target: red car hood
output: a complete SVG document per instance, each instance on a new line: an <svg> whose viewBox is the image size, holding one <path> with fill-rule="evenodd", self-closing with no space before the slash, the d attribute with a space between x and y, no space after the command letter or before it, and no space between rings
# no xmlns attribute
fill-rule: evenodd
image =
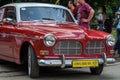
<svg viewBox="0 0 120 80"><path fill-rule="evenodd" d="M58 38L60 38L67 39L65 38L69 39L67 38L77 39L81 39L85 38L84 30L80 28L80 26L75 25L77 24L69 23L48 23L50 24L46 23L34 22L35 23L31 22L21 22L23 23L19 23L19 28L21 28L23 30L29 31L30 32L34 34L34 33L41 34L44 36L45 35L50 33L54 35Z"/></svg>

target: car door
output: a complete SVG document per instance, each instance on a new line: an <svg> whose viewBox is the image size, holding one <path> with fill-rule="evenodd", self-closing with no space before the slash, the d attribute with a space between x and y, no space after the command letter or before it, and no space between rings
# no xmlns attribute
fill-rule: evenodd
<svg viewBox="0 0 120 80"><path fill-rule="evenodd" d="M3 23L0 27L0 56L3 55L1 56L12 58L14 57L14 42L15 42L13 38L12 31L14 31L15 27L11 22L11 24L9 23ZM13 7L9 7L5 8L5 13L3 14L5 14L3 18L3 20L7 18L14 19L15 21L16 17L15 12L15 8Z"/></svg>

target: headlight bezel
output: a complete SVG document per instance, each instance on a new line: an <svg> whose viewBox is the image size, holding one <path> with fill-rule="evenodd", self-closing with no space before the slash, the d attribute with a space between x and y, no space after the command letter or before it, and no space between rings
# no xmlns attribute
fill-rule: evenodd
<svg viewBox="0 0 120 80"><path fill-rule="evenodd" d="M109 34L106 38L106 43L107 45L112 47L113 46L115 45L115 40L114 36L110 34L110 36Z"/></svg>
<svg viewBox="0 0 120 80"><path fill-rule="evenodd" d="M52 34L46 34L44 37L43 41L44 41L45 46L50 47L54 46L54 45L56 42L56 37Z"/></svg>

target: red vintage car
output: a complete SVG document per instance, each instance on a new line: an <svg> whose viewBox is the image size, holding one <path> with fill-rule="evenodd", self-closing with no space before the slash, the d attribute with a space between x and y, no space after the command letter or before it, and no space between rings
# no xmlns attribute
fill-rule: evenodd
<svg viewBox="0 0 120 80"><path fill-rule="evenodd" d="M28 75L32 78L40 77L39 76L39 72L41 67L50 67L71 68L81 68L86 67L90 68L91 73L99 75L103 70L104 65L109 63L113 63L116 61L115 60L112 56L112 52L115 41L114 37L110 34L103 32L95 30L89 30L85 28L76 24L76 21L69 10L66 8L62 6L48 4L36 3L11 3L13 4L8 4L0 8L0 58L1 60L5 60L19 64L22 64L27 65L28 71Z"/></svg>

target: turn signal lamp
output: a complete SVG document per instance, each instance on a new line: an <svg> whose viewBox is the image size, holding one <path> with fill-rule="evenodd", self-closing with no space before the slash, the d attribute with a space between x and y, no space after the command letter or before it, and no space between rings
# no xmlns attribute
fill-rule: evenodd
<svg viewBox="0 0 120 80"><path fill-rule="evenodd" d="M50 54L49 53L49 51L45 50L40 50L40 55L43 56Z"/></svg>

